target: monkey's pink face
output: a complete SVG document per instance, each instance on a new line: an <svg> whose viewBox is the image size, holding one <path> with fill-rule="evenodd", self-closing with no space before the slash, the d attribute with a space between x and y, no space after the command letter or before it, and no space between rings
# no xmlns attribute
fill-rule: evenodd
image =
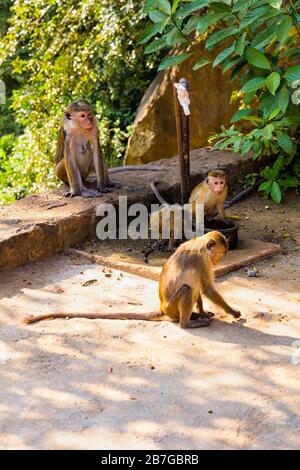
<svg viewBox="0 0 300 470"><path fill-rule="evenodd" d="M208 183L211 189L217 194L221 194L225 188L226 182L224 178L216 177L212 177L212 175L209 179Z"/></svg>
<svg viewBox="0 0 300 470"><path fill-rule="evenodd" d="M77 113L77 120L80 127L86 130L90 130L92 129L94 125L93 116L91 112L86 112L82 111Z"/></svg>

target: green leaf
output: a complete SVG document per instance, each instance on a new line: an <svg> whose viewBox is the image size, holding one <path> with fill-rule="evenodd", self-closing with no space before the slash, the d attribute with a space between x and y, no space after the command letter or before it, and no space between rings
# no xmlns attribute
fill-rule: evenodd
<svg viewBox="0 0 300 470"><path fill-rule="evenodd" d="M256 91L265 85L265 78L263 77L257 77L253 79L252 79L246 83L244 85L241 90L242 92L247 93L251 92Z"/></svg>
<svg viewBox="0 0 300 470"><path fill-rule="evenodd" d="M186 41L178 29L174 27L169 33L164 36L164 40L165 40L167 46L172 47L173 47L180 42L184 41L185 43Z"/></svg>
<svg viewBox="0 0 300 470"><path fill-rule="evenodd" d="M265 83L266 87L267 87L271 94L275 95L275 93L280 83L280 77L279 73L275 72L273 72L266 78Z"/></svg>
<svg viewBox="0 0 300 470"><path fill-rule="evenodd" d="M235 123L242 119L246 116L250 115L253 111L252 109L240 109L242 110L238 110L232 117L230 121L231 123Z"/></svg>
<svg viewBox="0 0 300 470"><path fill-rule="evenodd" d="M224 61L226 62L222 64L223 72L222 70L222 75L223 75L229 70L236 65L240 64L242 61L243 60L239 57L227 62L229 61Z"/></svg>
<svg viewBox="0 0 300 470"><path fill-rule="evenodd" d="M289 103L289 92L287 88L286 87L282 87L279 93L278 98L278 105L282 112L285 113Z"/></svg>
<svg viewBox="0 0 300 470"><path fill-rule="evenodd" d="M284 76L288 82L290 84L291 84L296 80L300 80L300 65L294 65L296 66L289 67L285 73Z"/></svg>
<svg viewBox="0 0 300 470"><path fill-rule="evenodd" d="M199 18L197 17L191 16L188 21L184 27L183 32L184 34L189 35L196 30L198 22L199 22Z"/></svg>
<svg viewBox="0 0 300 470"><path fill-rule="evenodd" d="M211 2L210 4L209 2L209 7L216 12L222 12L224 13L231 12L231 7L225 3L223 2Z"/></svg>
<svg viewBox="0 0 300 470"><path fill-rule="evenodd" d="M175 15L175 18L184 18L186 17L192 13L208 5L209 1L210 0L194 0L187 5L179 9Z"/></svg>
<svg viewBox="0 0 300 470"><path fill-rule="evenodd" d="M206 41L206 48L210 50L212 48L217 44L221 42L239 32L239 29L235 27L231 26L222 29L212 34Z"/></svg>
<svg viewBox="0 0 300 470"><path fill-rule="evenodd" d="M281 131L278 133L278 137L277 141L279 146L288 154L292 154L293 150L293 146L292 142L290 138L285 132Z"/></svg>
<svg viewBox="0 0 300 470"><path fill-rule="evenodd" d="M169 15L171 15L171 6L168 0L147 0L144 7L143 11L144 13L148 13L153 10L156 9L158 9L164 12Z"/></svg>
<svg viewBox="0 0 300 470"><path fill-rule="evenodd" d="M192 55L194 54L192 53L183 53L185 54L181 54L174 56L165 58L161 63L159 66L158 71L163 70L172 67L181 63Z"/></svg>
<svg viewBox="0 0 300 470"><path fill-rule="evenodd" d="M245 54L246 59L248 63L262 69L271 69L271 67L270 63L266 57L259 51L256 49L251 47L247 47Z"/></svg>
<svg viewBox="0 0 300 470"><path fill-rule="evenodd" d="M145 43L154 36L158 33L161 33L166 25L167 24L166 21L161 22L157 23L156 23L147 27L142 34L139 41L139 44L143 44Z"/></svg>
<svg viewBox="0 0 300 470"><path fill-rule="evenodd" d="M234 11L239 11L237 12L243 11L249 9L253 6L258 3L258 0L239 0L235 3L234 7ZM263 3L268 3L268 1L267 0L264 2L260 2Z"/></svg>
<svg viewBox="0 0 300 470"><path fill-rule="evenodd" d="M247 31L238 38L235 44L235 50L236 54L240 55L241 56L243 55L246 44Z"/></svg>
<svg viewBox="0 0 300 470"><path fill-rule="evenodd" d="M278 176L280 172L283 168L285 164L285 159L283 155L280 155L276 160L272 168L273 176L273 177L277 177Z"/></svg>
<svg viewBox="0 0 300 470"><path fill-rule="evenodd" d="M261 129L261 133L264 139L269 140L272 138L272 133L274 130L274 125L272 124L268 124L263 128Z"/></svg>
<svg viewBox="0 0 300 470"><path fill-rule="evenodd" d="M275 96L271 95L266 95L261 101L261 108L263 112L263 119L268 119L271 114L279 107L278 102L278 97L276 94Z"/></svg>
<svg viewBox="0 0 300 470"><path fill-rule="evenodd" d="M273 119L280 113L281 109L279 107L277 108L269 115L268 120L272 120Z"/></svg>
<svg viewBox="0 0 300 470"><path fill-rule="evenodd" d="M251 44L251 47L257 48L258 49L263 47L267 44L271 44L275 38L274 24L270 24L272 25L262 31L258 34L256 35Z"/></svg>
<svg viewBox="0 0 300 470"><path fill-rule="evenodd" d="M158 7L158 3L157 0L147 0L145 3L143 10L144 11L142 12L146 14L155 9Z"/></svg>
<svg viewBox="0 0 300 470"><path fill-rule="evenodd" d="M240 145L242 140L242 136L238 136L238 138L237 136L234 142L233 150L235 154L237 154L240 148Z"/></svg>
<svg viewBox="0 0 300 470"><path fill-rule="evenodd" d="M172 7L172 13L173 15L176 11L180 0L173 0Z"/></svg>
<svg viewBox="0 0 300 470"><path fill-rule="evenodd" d="M267 6L262 6L252 10L247 13L240 23L240 30L244 29L245 28L261 17L266 13L270 12L270 8Z"/></svg>
<svg viewBox="0 0 300 470"><path fill-rule="evenodd" d="M224 18L224 14L222 13L216 13L212 14L210 13L205 15L200 18L197 27L197 32L201 35L205 33L208 28L212 25L216 25L218 21Z"/></svg>
<svg viewBox="0 0 300 470"><path fill-rule="evenodd" d="M278 128L279 127L287 127L296 126L300 126L300 116L287 116L283 118L280 121L276 122Z"/></svg>
<svg viewBox="0 0 300 470"><path fill-rule="evenodd" d="M258 191L264 191L268 194L270 193L271 189L271 183L270 181L266 181L262 183L261 183L258 189Z"/></svg>
<svg viewBox="0 0 300 470"><path fill-rule="evenodd" d="M287 57L300 56L300 48L293 48L286 50L283 54L283 56Z"/></svg>
<svg viewBox="0 0 300 470"><path fill-rule="evenodd" d="M272 182L271 191L271 196L273 200L276 204L280 204L282 197L281 189L276 181L274 181Z"/></svg>
<svg viewBox="0 0 300 470"><path fill-rule="evenodd" d="M292 21L290 16L285 16L282 22L277 26L276 31L276 35L278 39L280 44L283 44L286 40L292 27Z"/></svg>
<svg viewBox="0 0 300 470"><path fill-rule="evenodd" d="M169 18L169 15L159 10L154 10L149 13L149 15L150 19L155 23L157 23L163 21L164 21Z"/></svg>
<svg viewBox="0 0 300 470"><path fill-rule="evenodd" d="M244 143L242 147L241 154L242 156L247 155L251 148L253 144L250 139L245 139Z"/></svg>
<svg viewBox="0 0 300 470"><path fill-rule="evenodd" d="M193 70L198 70L204 66L212 62L208 59L204 57L196 61L196 62L193 67Z"/></svg>
<svg viewBox="0 0 300 470"><path fill-rule="evenodd" d="M229 57L232 52L233 54L235 43L234 43L219 53L214 60L213 64L213 68L219 64L228 57Z"/></svg>
<svg viewBox="0 0 300 470"><path fill-rule="evenodd" d="M145 52L147 54L155 52L162 49L166 46L165 39L163 38L158 38L153 41L146 47Z"/></svg>

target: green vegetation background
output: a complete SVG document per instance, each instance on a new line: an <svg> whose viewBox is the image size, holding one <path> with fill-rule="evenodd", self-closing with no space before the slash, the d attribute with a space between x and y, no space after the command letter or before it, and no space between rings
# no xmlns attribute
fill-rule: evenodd
<svg viewBox="0 0 300 470"><path fill-rule="evenodd" d="M5 82L7 90L7 104L0 106L0 204L7 204L28 194L56 187L58 183L53 174L53 164L58 126L65 106L76 99L83 97L92 103L101 125L101 139L106 159L111 166L121 164L128 137L140 99L156 73L161 57L144 54L144 46L138 44L138 40L148 21L142 13L143 2L135 0L28 0L1 0L0 11L0 78Z"/></svg>

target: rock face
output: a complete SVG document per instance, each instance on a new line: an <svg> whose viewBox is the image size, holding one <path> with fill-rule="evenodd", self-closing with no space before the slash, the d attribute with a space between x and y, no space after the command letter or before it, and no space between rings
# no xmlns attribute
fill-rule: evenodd
<svg viewBox="0 0 300 470"><path fill-rule="evenodd" d="M237 109L238 103L229 104L232 91L237 88L237 84L231 83L223 76L220 68L212 69L209 65L197 71L193 71L192 67L196 61L193 57L173 69L160 72L147 90L140 104L134 124L134 130L129 140L125 158L125 165L140 164L174 156L178 153L177 149L176 132L173 101L172 76L177 81L183 77L187 79L189 83L191 102L190 133L190 148L193 149L206 146L210 135L220 130L221 124L228 125L231 117Z"/></svg>

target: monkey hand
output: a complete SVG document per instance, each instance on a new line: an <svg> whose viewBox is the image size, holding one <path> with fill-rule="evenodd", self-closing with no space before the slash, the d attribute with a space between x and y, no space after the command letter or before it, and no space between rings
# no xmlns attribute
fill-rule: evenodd
<svg viewBox="0 0 300 470"><path fill-rule="evenodd" d="M228 313L234 317L235 318L240 318L241 316L241 312L237 310L231 309Z"/></svg>

